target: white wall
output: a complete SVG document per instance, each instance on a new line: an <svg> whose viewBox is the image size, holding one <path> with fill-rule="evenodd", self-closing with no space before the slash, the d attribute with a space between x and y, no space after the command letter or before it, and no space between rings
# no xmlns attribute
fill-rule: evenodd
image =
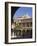
<svg viewBox="0 0 37 46"><path fill-rule="evenodd" d="M37 0L0 0L0 46L37 46L37 41L36 41L36 43L10 44L7 45L7 44L4 44L4 41L5 39L4 40L5 30L4 29L5 29L5 23L4 22L5 22L5 1L11 1L12 2L12 1L15 1L15 2L29 2L29 3L36 3L37 4ZM36 15L36 20L37 20L37 15ZM36 36L37 36L37 31L36 31ZM36 9L36 12L37 12L37 9ZM36 23L36 26L37 26L37 23ZM36 37L36 40L37 40L37 37ZM37 6L37 5L36 6ZM37 8L37 7L36 7ZM37 22L37 21L36 22Z"/></svg>

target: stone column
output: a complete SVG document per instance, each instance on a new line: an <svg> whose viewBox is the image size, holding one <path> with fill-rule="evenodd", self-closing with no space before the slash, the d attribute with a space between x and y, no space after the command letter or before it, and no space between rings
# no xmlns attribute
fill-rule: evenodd
<svg viewBox="0 0 37 46"><path fill-rule="evenodd" d="M29 23L29 28L30 26L30 21Z"/></svg>
<svg viewBox="0 0 37 46"><path fill-rule="evenodd" d="M22 32L23 30L21 28L21 35L22 37Z"/></svg>
<svg viewBox="0 0 37 46"><path fill-rule="evenodd" d="M27 27L27 23L25 23L25 27Z"/></svg>

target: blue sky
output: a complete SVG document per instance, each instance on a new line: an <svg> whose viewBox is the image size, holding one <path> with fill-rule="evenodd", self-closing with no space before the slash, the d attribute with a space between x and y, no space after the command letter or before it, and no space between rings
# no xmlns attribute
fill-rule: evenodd
<svg viewBox="0 0 37 46"><path fill-rule="evenodd" d="M15 12L14 17L17 17L22 16L28 14L30 16L32 16L32 7L21 7Z"/></svg>

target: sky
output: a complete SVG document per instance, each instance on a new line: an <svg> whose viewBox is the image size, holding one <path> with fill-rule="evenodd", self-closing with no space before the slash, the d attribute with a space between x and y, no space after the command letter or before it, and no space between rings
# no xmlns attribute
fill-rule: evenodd
<svg viewBox="0 0 37 46"><path fill-rule="evenodd" d="M15 12L14 17L19 17L25 15L29 14L27 15L32 16L32 7L19 7L21 8L17 8L19 9Z"/></svg>

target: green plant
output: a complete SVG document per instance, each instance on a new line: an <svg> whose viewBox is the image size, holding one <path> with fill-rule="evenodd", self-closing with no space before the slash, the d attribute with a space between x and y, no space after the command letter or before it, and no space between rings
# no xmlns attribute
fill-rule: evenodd
<svg viewBox="0 0 37 46"><path fill-rule="evenodd" d="M22 27L18 24L20 23L16 23L15 25L15 29L21 29Z"/></svg>

